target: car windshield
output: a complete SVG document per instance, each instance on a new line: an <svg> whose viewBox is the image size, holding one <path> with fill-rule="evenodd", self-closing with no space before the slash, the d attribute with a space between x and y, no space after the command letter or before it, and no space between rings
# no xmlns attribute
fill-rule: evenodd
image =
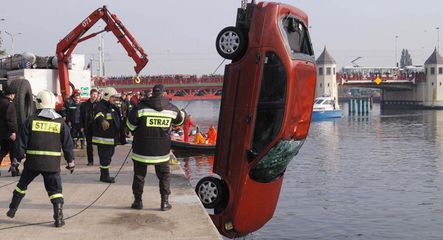
<svg viewBox="0 0 443 240"><path fill-rule="evenodd" d="M258 182L267 183L274 181L284 173L288 165L292 159L296 156L304 141L291 140L289 141L282 140L270 150L251 170L249 174L252 179Z"/></svg>

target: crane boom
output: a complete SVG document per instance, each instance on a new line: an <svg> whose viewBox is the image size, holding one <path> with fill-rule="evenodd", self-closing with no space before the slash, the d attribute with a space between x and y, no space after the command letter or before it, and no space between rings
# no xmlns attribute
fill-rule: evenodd
<svg viewBox="0 0 443 240"><path fill-rule="evenodd" d="M65 99L70 96L70 85L68 69L68 60L78 43L85 41L105 31L111 31L122 45L129 55L136 63L134 69L137 75L145 67L149 60L147 55L132 35L121 22L116 15L111 13L105 5L101 8L99 8L93 12L86 18L73 30L69 34L59 41L56 50L56 54L58 61L58 70L62 97ZM105 28L98 32L83 36L93 25L97 23L101 18L106 24Z"/></svg>

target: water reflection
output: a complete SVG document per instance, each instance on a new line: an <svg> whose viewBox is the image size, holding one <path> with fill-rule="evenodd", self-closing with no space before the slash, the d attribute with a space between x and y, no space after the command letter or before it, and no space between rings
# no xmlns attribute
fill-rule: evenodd
<svg viewBox="0 0 443 240"><path fill-rule="evenodd" d="M443 111L403 111L381 110L377 103L369 116L348 116L346 105L342 106L345 116L338 120L312 123L308 138L300 152L288 166L278 205L272 220L260 230L250 236L250 239L442 239L443 233L443 130ZM180 159L187 177L194 186L199 179L212 174L213 156L199 156L190 158ZM217 123L219 103L211 101L200 105L195 103L192 114L202 116L204 124Z"/></svg>
<svg viewBox="0 0 443 240"><path fill-rule="evenodd" d="M180 161L182 165L182 169L184 170L186 178L190 181L193 186L195 186L199 179L205 176L212 176L213 174L213 170L214 156L212 155L203 155L201 156L195 156L182 158L178 158Z"/></svg>

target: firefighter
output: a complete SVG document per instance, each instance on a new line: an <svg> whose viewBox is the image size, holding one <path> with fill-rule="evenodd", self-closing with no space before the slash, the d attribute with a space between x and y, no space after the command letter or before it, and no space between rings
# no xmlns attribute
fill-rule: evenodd
<svg viewBox="0 0 443 240"><path fill-rule="evenodd" d="M126 144L126 140L124 132L124 127L119 108L116 104L120 96L114 87L108 87L103 90L102 100L97 103L94 113L95 113L94 122L92 142L97 146L100 164L100 181L108 183L114 183L115 179L109 175L110 164L115 150L115 145Z"/></svg>
<svg viewBox="0 0 443 240"><path fill-rule="evenodd" d="M3 159L9 152L10 154L11 163L14 163L15 144L17 132L17 119L15 106L13 102L15 95L15 91L9 87L0 95L0 166ZM19 169L12 164L11 165L10 170L13 176L20 176Z"/></svg>
<svg viewBox="0 0 443 240"><path fill-rule="evenodd" d="M55 227L60 227L64 225L63 215L62 210L64 202L62 191L62 184L60 174L60 161L63 149L64 157L68 164L67 169L73 172L74 168L73 142L70 133L70 129L59 114L55 112L56 99L53 93L47 90L43 90L37 94L36 99L37 100L36 107L38 110L36 114L29 117L25 122L21 131L17 149L17 158L19 162L26 156L26 160L24 163L24 169L17 185L14 191L7 216L13 218L23 197L25 196L28 186L39 174L43 175L44 180L44 184L50 200L53 204Z"/></svg>
<svg viewBox="0 0 443 240"><path fill-rule="evenodd" d="M169 99L163 96L164 90L163 85L155 85L151 97L143 99L130 113L128 117L127 126L134 133L132 158L134 166L134 174L132 188L135 199L131 207L135 209L143 209L142 198L145 177L148 165L155 165L156 174L159 180L159 184L161 199L161 209L163 212L172 208L168 201L168 197L171 193L170 188L170 170L169 165L171 145L170 132L172 125L181 125L184 120L184 113L171 103Z"/></svg>

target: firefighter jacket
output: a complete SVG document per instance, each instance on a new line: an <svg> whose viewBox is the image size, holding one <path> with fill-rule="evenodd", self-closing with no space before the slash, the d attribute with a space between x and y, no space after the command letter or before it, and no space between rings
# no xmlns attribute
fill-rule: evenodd
<svg viewBox="0 0 443 240"><path fill-rule="evenodd" d="M13 133L17 133L17 120L16 111L14 103L10 101L10 99L3 95L0 95L0 139L9 139L11 134Z"/></svg>
<svg viewBox="0 0 443 240"><path fill-rule="evenodd" d="M124 132L124 126L122 121L120 112L118 107L109 103L108 101L102 100L96 104L94 113L95 113L94 121L92 142L96 145L115 145L126 144L126 140ZM110 126L106 131L102 127L102 122L106 120L109 122Z"/></svg>
<svg viewBox="0 0 443 240"><path fill-rule="evenodd" d="M72 139L70 133L70 129L61 116L57 114L57 118L51 119L38 115L31 115L25 122L18 142L17 157L20 162L26 154L26 160L24 164L25 168L36 171L49 172L60 172L60 160L63 152L65 160L69 163L74 160L73 145Z"/></svg>
<svg viewBox="0 0 443 240"><path fill-rule="evenodd" d="M167 162L170 158L170 149L171 147L170 132L172 125L182 125L184 118L184 114L174 105L170 103L169 99L161 96L154 96L147 99L143 99L129 114L127 123L128 128L132 131L134 136L133 141L133 149L132 160L138 162L148 164L157 164Z"/></svg>

